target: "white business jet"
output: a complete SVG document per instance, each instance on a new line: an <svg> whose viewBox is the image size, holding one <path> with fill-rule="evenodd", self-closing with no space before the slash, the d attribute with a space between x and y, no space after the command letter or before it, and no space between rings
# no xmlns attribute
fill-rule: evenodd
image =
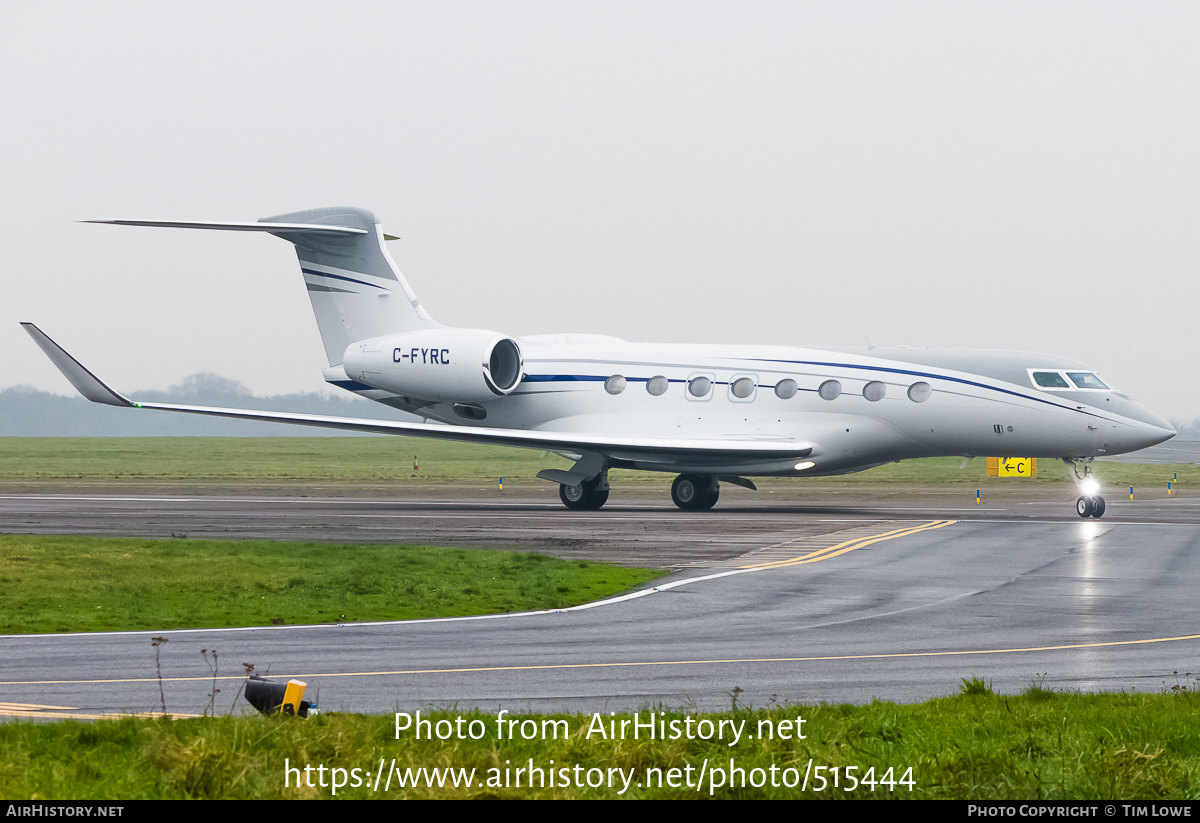
<svg viewBox="0 0 1200 823"><path fill-rule="evenodd" d="M550 450L573 459L572 468L542 470L537 477L559 484L561 502L571 509L599 509L609 497L608 470L618 468L677 473L671 498L682 509L703 510L716 504L721 481L753 489L752 476L814 477L849 473L904 459L945 455L1061 458L1072 466L1081 491L1076 510L1081 517L1101 517L1106 507L1090 468L1093 457L1134 451L1165 441L1176 433L1168 423L1107 383L1093 370L1068 359L1033 353L903 348L827 349L758 346L642 344L596 335L551 335L516 338L492 330L448 328L437 323L421 305L384 246L389 238L371 211L338 207L298 212L247 223L106 220L95 222L126 225L267 232L293 243L328 357L326 382L425 419L421 424L131 401L102 382L31 323L22 325L85 398L110 405Z"/></svg>

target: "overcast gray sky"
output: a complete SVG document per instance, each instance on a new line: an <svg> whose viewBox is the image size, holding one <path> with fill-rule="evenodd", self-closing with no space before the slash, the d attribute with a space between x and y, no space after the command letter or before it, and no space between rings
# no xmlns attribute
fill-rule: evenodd
<svg viewBox="0 0 1200 823"><path fill-rule="evenodd" d="M264 394L322 389L323 351L290 245L269 236L81 225L88 218L247 220L320 205L358 205L374 210L398 240L389 249L422 301L441 323L521 334L572 331L614 334L633 340L835 345L896 345L1027 349L1075 356L1165 416L1200 416L1200 385L1194 365L1200 248L1200 4L1158 2L420 2L9 2L0 4L3 291L0 309L0 384L72 392L16 322L34 320L118 389L165 387L196 371L217 372Z"/></svg>

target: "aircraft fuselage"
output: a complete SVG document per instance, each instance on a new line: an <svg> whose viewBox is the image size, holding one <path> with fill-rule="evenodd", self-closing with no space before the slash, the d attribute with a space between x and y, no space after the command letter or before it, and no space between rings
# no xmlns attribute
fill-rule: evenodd
<svg viewBox="0 0 1200 823"><path fill-rule="evenodd" d="M804 460L695 457L655 459L631 450L609 450L610 465L647 470L754 475L812 476L844 473L907 458L949 455L1080 458L1131 451L1164 441L1174 433L1170 425L1113 388L1044 390L1033 383L1032 373L1096 374L1084 365L1064 358L1036 353L895 348L825 349L738 345L639 344L591 336L557 335L515 338L523 357L523 375L511 393L472 402L429 402L403 395L421 416L447 424L653 438L807 442L814 446ZM398 375L414 368L436 373L452 367L457 356L453 346L388 346L386 337L378 348L393 351ZM357 383L346 386L371 399L395 403L399 394ZM387 386L387 376L369 378Z"/></svg>

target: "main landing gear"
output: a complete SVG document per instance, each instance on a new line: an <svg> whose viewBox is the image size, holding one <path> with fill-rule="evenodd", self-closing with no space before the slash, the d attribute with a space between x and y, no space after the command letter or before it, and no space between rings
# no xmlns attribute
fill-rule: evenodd
<svg viewBox="0 0 1200 823"><path fill-rule="evenodd" d="M560 484L560 499L567 508L583 510L599 510L607 501L610 493L605 472L591 480L585 480L577 485Z"/></svg>
<svg viewBox="0 0 1200 823"><path fill-rule="evenodd" d="M1099 483L1091 472L1092 457L1078 459L1064 459L1072 468L1077 487L1081 494L1076 503L1076 511L1080 518L1101 518L1105 512L1106 507L1104 498L1099 495Z"/></svg>
<svg viewBox="0 0 1200 823"><path fill-rule="evenodd" d="M674 480L671 491L672 499L676 506L682 510L699 511L711 509L717 502L720 494L720 486L716 475L682 474ZM607 501L610 494L606 470L591 480L584 480L577 484L559 483L560 500L568 508L578 510L599 510ZM727 481L753 489L753 484L744 478L726 477ZM558 476L545 479L566 479L564 471Z"/></svg>
<svg viewBox="0 0 1200 823"><path fill-rule="evenodd" d="M672 485L671 493L673 501L678 508L685 510L707 510L712 508L718 500L720 491L717 478L711 475L684 474L677 477Z"/></svg>

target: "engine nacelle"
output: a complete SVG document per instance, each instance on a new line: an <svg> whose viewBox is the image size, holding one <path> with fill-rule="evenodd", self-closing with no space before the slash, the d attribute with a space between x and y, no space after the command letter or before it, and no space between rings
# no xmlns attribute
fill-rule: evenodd
<svg viewBox="0 0 1200 823"><path fill-rule="evenodd" d="M462 402L486 401L512 392L524 376L522 355L515 341L494 331L445 328L383 336L353 343L346 349L343 359L344 369L350 378L379 389L409 397L427 400Z"/></svg>

